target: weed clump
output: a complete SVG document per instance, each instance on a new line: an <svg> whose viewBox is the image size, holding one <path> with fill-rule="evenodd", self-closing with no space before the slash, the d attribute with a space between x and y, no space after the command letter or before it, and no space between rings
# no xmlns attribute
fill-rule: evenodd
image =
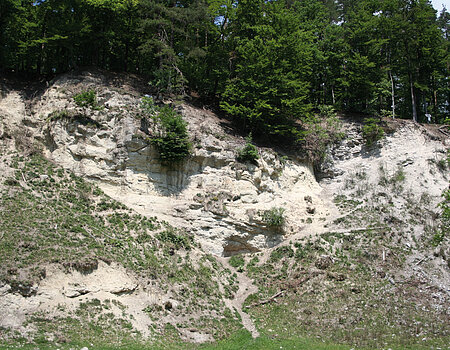
<svg viewBox="0 0 450 350"><path fill-rule="evenodd" d="M73 98L77 106L81 107L85 107L95 109L100 109L97 102L97 97L95 91L91 89L80 93L80 94L75 95Z"/></svg>
<svg viewBox="0 0 450 350"><path fill-rule="evenodd" d="M329 146L343 139L345 135L342 131L342 126L333 107L328 105L321 105L319 108L319 113L308 116L302 122L302 130L299 134L298 142L306 153L306 156L314 163L315 167L319 167L319 168L325 157L327 149Z"/></svg>
<svg viewBox="0 0 450 350"><path fill-rule="evenodd" d="M443 242L447 233L450 231L450 189L443 192L442 196L444 200L438 205L442 209L441 218L440 232L436 233L433 237L432 242L433 246L437 246Z"/></svg>
<svg viewBox="0 0 450 350"><path fill-rule="evenodd" d="M193 244L193 239L189 236L181 233L169 226L166 230L158 234L157 234L156 238L161 242L165 242L173 246L176 250L183 249L190 250Z"/></svg>
<svg viewBox="0 0 450 350"><path fill-rule="evenodd" d="M367 146L371 146L372 145L383 138L384 136L384 132L383 128L379 125L380 121L375 118L365 118L364 120L364 124L362 130L363 137L365 141Z"/></svg>
<svg viewBox="0 0 450 350"><path fill-rule="evenodd" d="M229 263L232 267L236 268L239 272L242 272L245 264L245 261L243 257L239 255L235 255L230 258Z"/></svg>
<svg viewBox="0 0 450 350"><path fill-rule="evenodd" d="M238 154L237 159L238 161L243 163L248 162L255 164L257 164L257 160L259 159L258 149L257 148L252 142L252 136L250 133L246 138L246 143L245 147L239 150L238 149Z"/></svg>
<svg viewBox="0 0 450 350"><path fill-rule="evenodd" d="M285 222L284 214L285 210L285 209L281 207L272 207L271 209L263 211L262 214L262 218L264 223L268 226L273 228L277 228L281 229Z"/></svg>

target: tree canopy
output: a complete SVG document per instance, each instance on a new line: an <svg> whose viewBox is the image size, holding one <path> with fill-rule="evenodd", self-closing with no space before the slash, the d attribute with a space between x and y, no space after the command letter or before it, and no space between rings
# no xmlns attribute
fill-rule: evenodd
<svg viewBox="0 0 450 350"><path fill-rule="evenodd" d="M143 75L161 92L174 94L195 93L204 99L218 102L222 109L255 135L295 137L295 123L307 118L322 105L332 105L339 110L378 115L389 115L423 121L429 112L435 122L443 122L450 113L449 58L449 13L444 9L438 14L427 0L120 0L3 0L0 4L0 70L28 75L52 75L85 66L95 66L109 70L131 72Z"/></svg>

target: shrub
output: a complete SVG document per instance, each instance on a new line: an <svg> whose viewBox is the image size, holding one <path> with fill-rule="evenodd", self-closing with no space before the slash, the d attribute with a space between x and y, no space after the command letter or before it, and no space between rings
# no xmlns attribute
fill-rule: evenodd
<svg viewBox="0 0 450 350"><path fill-rule="evenodd" d="M375 143L379 140L383 138L384 134L384 132L383 128L379 125L380 121L375 118L367 118L365 119L364 120L364 124L362 129L363 137L365 140L367 146L370 146Z"/></svg>
<svg viewBox="0 0 450 350"><path fill-rule="evenodd" d="M190 155L191 145L188 135L187 128L187 124L178 113L168 106L162 107L154 120L158 126L159 130L158 135L152 138L152 142L158 149L160 161L168 162L174 162L183 160Z"/></svg>
<svg viewBox="0 0 450 350"><path fill-rule="evenodd" d="M392 184L404 182L406 178L405 174L402 168L399 167L392 177L390 181Z"/></svg>
<svg viewBox="0 0 450 350"><path fill-rule="evenodd" d="M142 112L143 112L144 116L154 116L159 110L158 105L157 107L152 97L147 95L142 98L142 99L140 107Z"/></svg>
<svg viewBox="0 0 450 350"><path fill-rule="evenodd" d="M52 111L54 112L50 113L47 120L52 122L55 121L71 117L71 114L66 110L59 110L55 111Z"/></svg>
<svg viewBox="0 0 450 350"><path fill-rule="evenodd" d="M443 192L442 196L444 200L438 205L442 209L441 218L440 232L436 234L433 238L433 245L438 246L445 239L446 233L450 232L450 189L447 189L447 190Z"/></svg>
<svg viewBox="0 0 450 350"><path fill-rule="evenodd" d="M240 162L244 162L242 163L249 162L255 164L257 164L257 160L259 159L258 149L252 143L252 137L250 133L249 135L246 139L246 143L245 147L239 150L238 149L238 153L237 160Z"/></svg>
<svg viewBox="0 0 450 350"><path fill-rule="evenodd" d="M245 264L245 261L243 257L239 255L235 255L230 258L229 263L232 267L236 268L240 272L242 271Z"/></svg>
<svg viewBox="0 0 450 350"><path fill-rule="evenodd" d="M390 118L394 118L394 115L392 111L390 110L381 109L380 114L381 117Z"/></svg>
<svg viewBox="0 0 450 350"><path fill-rule="evenodd" d="M96 94L94 90L88 90L74 96L74 100L76 104L80 107L88 107L94 109L99 109L99 107L97 103L97 98Z"/></svg>
<svg viewBox="0 0 450 350"><path fill-rule="evenodd" d="M182 232L178 232L176 229L169 227L164 231L157 234L156 237L159 241L167 243L173 246L176 250L184 248L182 249L190 250L192 246L193 242L193 238L187 235Z"/></svg>
<svg viewBox="0 0 450 350"><path fill-rule="evenodd" d="M174 162L182 160L190 155L192 145L190 144L187 128L187 123L183 120L181 115L175 112L171 107L167 106L160 107L156 106L152 97L146 96L142 100L140 108L144 118L149 118L153 121L151 143L156 146L158 151L160 160L164 162Z"/></svg>
<svg viewBox="0 0 450 350"><path fill-rule="evenodd" d="M281 246L283 247L279 247L272 251L270 256L270 260L275 262L280 260L286 257L286 258L290 258L294 257L294 251L291 247L287 246Z"/></svg>
<svg viewBox="0 0 450 350"><path fill-rule="evenodd" d="M269 210L265 210L262 214L262 218L264 222L267 226L277 228L281 228L284 224L285 221L284 216L285 209L280 207L273 207Z"/></svg>
<svg viewBox="0 0 450 350"><path fill-rule="evenodd" d="M319 115L323 118L336 118L337 116L337 114L332 105L321 105L319 106L318 107L319 111Z"/></svg>
<svg viewBox="0 0 450 350"><path fill-rule="evenodd" d="M301 122L303 130L298 133L298 142L306 153L307 158L313 162L315 167L320 167L320 165L324 159L327 149L331 144L336 143L344 138L344 134L342 131L342 125L338 118L336 113L331 106L323 105L319 107L319 114L306 116Z"/></svg>

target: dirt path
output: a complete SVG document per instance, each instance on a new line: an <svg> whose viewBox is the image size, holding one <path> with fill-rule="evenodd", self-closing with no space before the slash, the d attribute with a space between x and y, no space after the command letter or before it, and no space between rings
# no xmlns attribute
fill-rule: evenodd
<svg viewBox="0 0 450 350"><path fill-rule="evenodd" d="M227 259L220 257L216 258L225 266L230 269L232 273L236 273L237 277L237 281L239 288L235 295L233 299L225 299L225 303L228 308L232 309L235 308L241 317L244 328L248 330L251 334L254 339L260 336L260 335L253 321L249 315L242 309L243 304L249 295L257 292L258 290L257 286L254 285L252 280L247 276L243 273L238 272L237 270L228 263Z"/></svg>

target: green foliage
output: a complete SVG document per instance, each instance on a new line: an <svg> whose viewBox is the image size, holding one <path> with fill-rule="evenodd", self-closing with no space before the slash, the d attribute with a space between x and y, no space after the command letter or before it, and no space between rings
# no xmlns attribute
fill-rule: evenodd
<svg viewBox="0 0 450 350"><path fill-rule="evenodd" d="M285 220L284 215L285 209L281 207L272 207L271 209L263 211L261 215L263 221L267 226L275 228L281 228L284 224Z"/></svg>
<svg viewBox="0 0 450 350"><path fill-rule="evenodd" d="M240 162L244 162L242 163L249 162L255 164L257 164L257 160L259 159L259 155L257 147L253 145L251 133L250 133L248 137L246 137L246 144L244 148L238 150L238 154L237 159Z"/></svg>
<svg viewBox="0 0 450 350"><path fill-rule="evenodd" d="M308 158L316 165L320 164L324 157L328 146L341 140L344 136L343 132L341 131L342 126L333 107L323 105L319 107L319 115L311 115L302 119L302 126L303 130L298 134L298 142L306 153Z"/></svg>
<svg viewBox="0 0 450 350"><path fill-rule="evenodd" d="M159 107L155 104L154 99L150 96L147 95L142 98L140 106L141 112L142 110L143 117L148 117L148 116L152 117L156 115L156 114L159 110Z"/></svg>
<svg viewBox="0 0 450 350"><path fill-rule="evenodd" d="M55 111L49 114L48 119L50 121L55 121L71 117L71 114L66 110L58 110L60 111Z"/></svg>
<svg viewBox="0 0 450 350"><path fill-rule="evenodd" d="M11 72L44 75L66 72L81 66L94 66L115 71L137 72L147 78L159 92L171 94L194 93L204 99L213 99L246 128L264 136L296 137L295 122L304 118L313 106L331 105L342 110L383 114L383 110L395 111L395 116L423 120L425 111L432 114L434 120L443 123L449 114L448 59L448 13L445 9L437 16L430 2L397 0L370 1L282 1L180 0L176 2L157 0L86 0L34 1L2 0L0 7L0 67Z"/></svg>
<svg viewBox="0 0 450 350"><path fill-rule="evenodd" d="M48 121L53 122L60 120L69 119L75 122L77 122L85 126L92 128L100 128L101 124L88 116L84 114L78 114L65 110L61 110L59 111L55 111L49 114L48 118L47 119Z"/></svg>
<svg viewBox="0 0 450 350"><path fill-rule="evenodd" d="M337 114L333 106L331 105L319 105L318 108L320 117L327 119L328 118L336 118L337 116Z"/></svg>
<svg viewBox="0 0 450 350"><path fill-rule="evenodd" d="M396 184L404 182L405 178L405 174L402 168L400 166L389 181L393 184Z"/></svg>
<svg viewBox="0 0 450 350"><path fill-rule="evenodd" d="M244 260L243 256L239 255L235 255L230 258L229 263L232 266L237 269L241 272L245 264L245 260Z"/></svg>
<svg viewBox="0 0 450 350"><path fill-rule="evenodd" d="M236 16L240 27L237 28L236 47L236 66L222 96L221 107L229 114L259 136L293 137L295 133L295 120L306 114L311 106L307 99L309 87L310 68L313 56L312 33L301 30L301 20L294 10L284 7L281 2L266 2L263 6L263 1L242 2L238 7Z"/></svg>
<svg viewBox="0 0 450 350"><path fill-rule="evenodd" d="M93 90L89 90L79 93L73 97L76 104L80 107L85 107L93 109L99 109L99 107L97 103L97 99L96 92Z"/></svg>
<svg viewBox="0 0 450 350"><path fill-rule="evenodd" d="M283 246L277 248L271 252L270 259L272 261L279 261L284 258L290 258L294 257L294 250L289 246Z"/></svg>
<svg viewBox="0 0 450 350"><path fill-rule="evenodd" d="M187 124L183 119L181 115L174 111L171 107L167 106L159 107L155 105L154 100L150 97L143 97L141 104L141 111L143 118L148 118L152 120L152 130L151 141L156 147L159 153L159 157L162 162L171 163L181 161L190 155L191 148L192 146L188 135Z"/></svg>
<svg viewBox="0 0 450 350"><path fill-rule="evenodd" d="M159 128L159 135L152 138L152 143L157 147L161 161L166 162L175 162L183 160L190 155L191 145L188 135L187 128L187 124L178 113L168 106L164 106L159 112L154 120L155 120Z"/></svg>
<svg viewBox="0 0 450 350"><path fill-rule="evenodd" d="M448 189L442 193L443 201L439 205L442 211L441 214L441 219L440 232L434 235L433 240L433 245L438 246L442 242L443 242L446 236L450 230L450 189Z"/></svg>
<svg viewBox="0 0 450 350"><path fill-rule="evenodd" d="M391 118L395 117L393 116L393 112L390 110L381 109L381 111L379 113L380 117Z"/></svg>
<svg viewBox="0 0 450 350"><path fill-rule="evenodd" d="M368 118L364 119L364 124L362 128L363 139L364 138L367 145L370 146L380 140L384 137L384 132L383 128L380 126L380 122L378 119L374 118Z"/></svg>
<svg viewBox="0 0 450 350"><path fill-rule="evenodd" d="M180 232L171 227L169 227L164 231L158 234L157 237L160 241L170 243L176 249L184 249L188 250L191 249L193 242L193 237L189 236L182 232Z"/></svg>

